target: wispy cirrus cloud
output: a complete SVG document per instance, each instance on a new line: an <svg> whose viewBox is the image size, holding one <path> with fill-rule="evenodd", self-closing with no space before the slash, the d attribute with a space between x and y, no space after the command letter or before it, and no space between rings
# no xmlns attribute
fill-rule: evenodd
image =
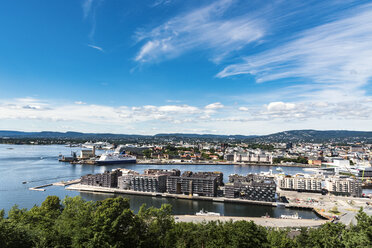
<svg viewBox="0 0 372 248"><path fill-rule="evenodd" d="M151 7L157 7L163 5L168 5L173 1L171 0L155 0L153 4L152 3Z"/></svg>
<svg viewBox="0 0 372 248"><path fill-rule="evenodd" d="M83 16L85 20L89 15L92 9L93 0L85 0L82 5L83 12Z"/></svg>
<svg viewBox="0 0 372 248"><path fill-rule="evenodd" d="M251 17L247 15L227 19L222 16L227 11L234 1L232 0L220 0L209 5L175 17L161 25L149 31L142 31L138 32L136 37L138 42L145 42L140 49L135 58L136 62L150 62L173 58L178 56L192 49L197 49L201 47L211 51L213 60L218 61L226 55L233 51L239 50L248 44L257 41L263 37L265 31L264 24L261 19Z"/></svg>
<svg viewBox="0 0 372 248"><path fill-rule="evenodd" d="M104 49L101 47L95 45L89 44L87 46L102 52L104 52Z"/></svg>
<svg viewBox="0 0 372 248"><path fill-rule="evenodd" d="M91 26L89 34L89 38L93 43L95 33L96 31L96 12L98 8L104 1L105 0L84 0L82 4L83 16L84 20L88 20L91 24Z"/></svg>
<svg viewBox="0 0 372 248"><path fill-rule="evenodd" d="M372 65L371 61L372 53L372 16L372 4L366 4L343 14L339 19L302 32L294 36L292 41L259 54L245 57L243 62L227 66L216 75L221 78L244 74L250 74L255 76L257 82L263 82L289 78L300 78L311 80L313 84L321 84L321 88L326 91L343 90L354 90L367 82L372 75Z"/></svg>

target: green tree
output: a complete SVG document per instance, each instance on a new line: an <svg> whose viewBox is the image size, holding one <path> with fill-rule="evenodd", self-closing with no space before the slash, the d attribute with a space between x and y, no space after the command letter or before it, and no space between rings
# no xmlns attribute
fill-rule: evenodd
<svg viewBox="0 0 372 248"><path fill-rule="evenodd" d="M296 244L294 240L288 237L288 234L290 230L275 230L273 229L268 232L268 240L270 244L270 247L277 248L287 248L296 247Z"/></svg>
<svg viewBox="0 0 372 248"><path fill-rule="evenodd" d="M342 233L343 233L345 229L345 225L344 225L340 223L332 223L328 222L320 227L321 228L314 229L310 229L309 234L309 239L308 246L310 247L319 248L323 247L332 248L340 248L344 247L344 245L342 239Z"/></svg>

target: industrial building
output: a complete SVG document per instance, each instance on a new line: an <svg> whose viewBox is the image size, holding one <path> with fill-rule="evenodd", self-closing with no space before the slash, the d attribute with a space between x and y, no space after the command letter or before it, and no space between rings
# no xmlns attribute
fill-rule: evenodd
<svg viewBox="0 0 372 248"><path fill-rule="evenodd" d="M229 182L225 186L225 197L230 198L236 198L252 200L261 201L265 201L274 202L276 193L276 185L273 179L269 177L251 174L246 175L248 176L236 175L229 175Z"/></svg>

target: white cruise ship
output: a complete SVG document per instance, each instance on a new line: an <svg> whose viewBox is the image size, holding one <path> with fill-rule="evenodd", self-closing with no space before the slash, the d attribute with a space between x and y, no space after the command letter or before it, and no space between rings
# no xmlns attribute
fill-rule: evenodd
<svg viewBox="0 0 372 248"><path fill-rule="evenodd" d="M136 163L136 157L125 154L125 151L122 151L122 147L118 147L113 153L105 152L107 153L102 154L98 160L95 161L99 164L97 165L112 164L119 164L132 163Z"/></svg>

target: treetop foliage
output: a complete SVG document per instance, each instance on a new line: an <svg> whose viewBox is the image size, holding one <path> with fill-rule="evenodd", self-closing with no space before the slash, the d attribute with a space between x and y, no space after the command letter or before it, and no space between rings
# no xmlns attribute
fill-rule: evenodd
<svg viewBox="0 0 372 248"><path fill-rule="evenodd" d="M372 247L372 217L367 215L361 209L357 215L358 225L347 227L342 224L328 223L316 229L302 228L299 232L288 229L268 229L251 222L244 221L230 222L176 223L172 215L171 205L164 204L159 209L143 205L136 215L130 208L129 200L122 197L110 198L98 202L86 201L79 197L66 197L62 202L57 196L48 196L41 206L35 206L29 210L19 209L17 205L11 209L6 218L4 211L0 211L0 248L14 247L18 248L37 247L137 247L253 247L299 247L303 248L312 247L343 248Z"/></svg>

